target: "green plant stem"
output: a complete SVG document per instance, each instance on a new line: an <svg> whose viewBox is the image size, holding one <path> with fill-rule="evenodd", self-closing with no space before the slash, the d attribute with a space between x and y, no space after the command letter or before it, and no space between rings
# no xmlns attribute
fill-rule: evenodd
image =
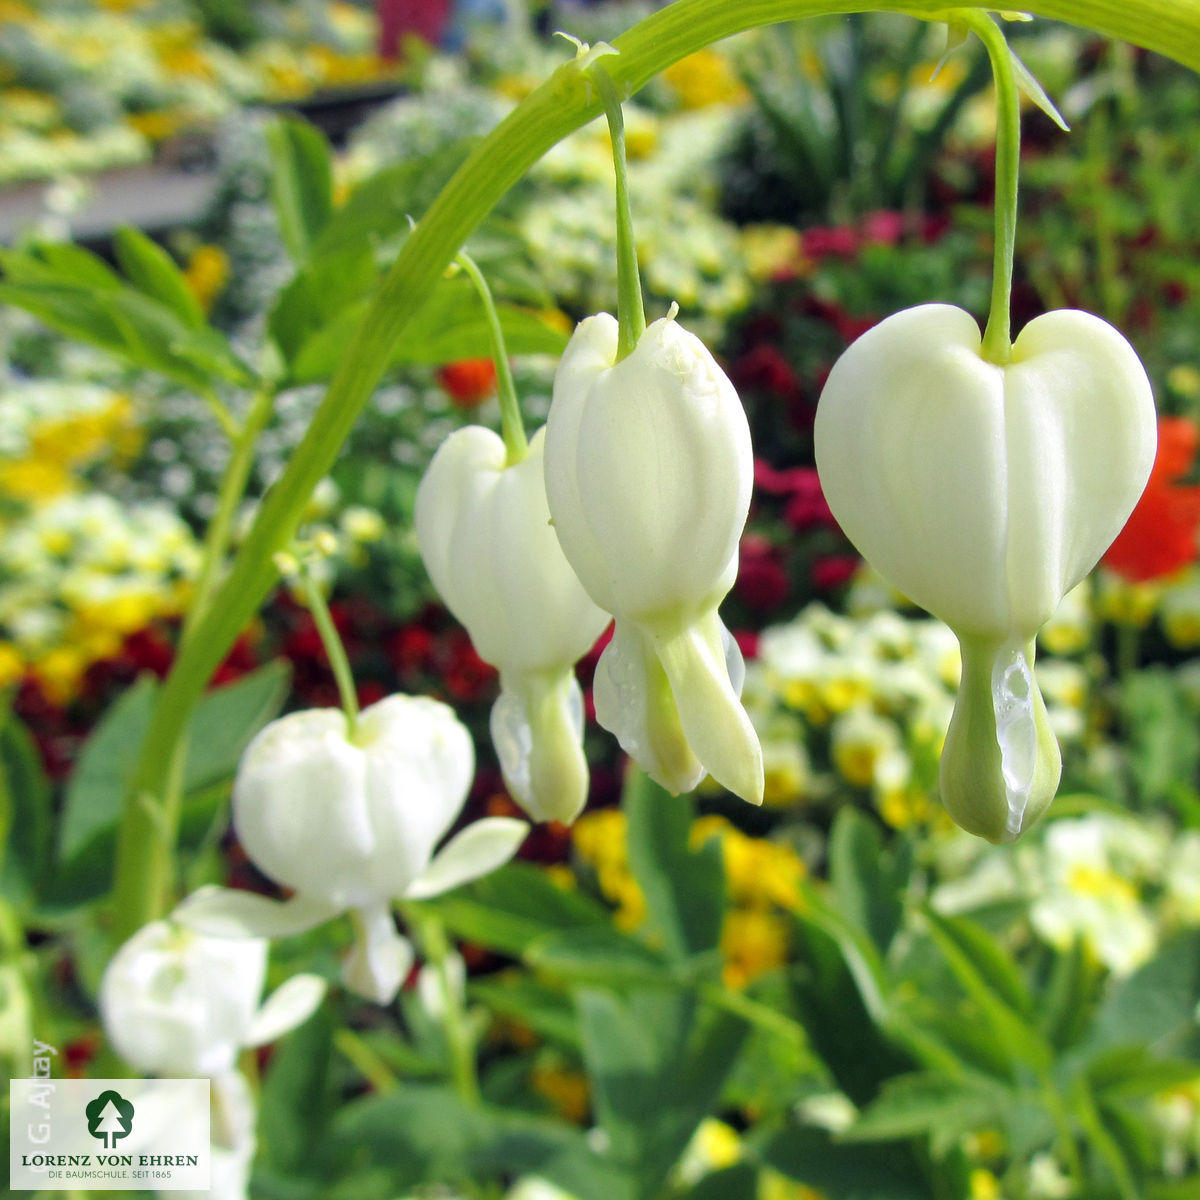
<svg viewBox="0 0 1200 1200"><path fill-rule="evenodd" d="M385 1094L395 1090L398 1085L397 1077L383 1059L355 1032L344 1026L336 1030L333 1036L334 1047L359 1071L377 1094Z"/></svg>
<svg viewBox="0 0 1200 1200"><path fill-rule="evenodd" d="M475 1051L460 997L450 977L449 966L450 947L442 920L428 911L409 910L408 917L416 923L420 942L428 963L436 972L443 996L442 1023L450 1056L452 1076L456 1092L464 1103L475 1107L481 1100L476 1069Z"/></svg>
<svg viewBox="0 0 1200 1200"><path fill-rule="evenodd" d="M618 280L618 362L632 353L646 327L643 300L629 198L626 147L621 99L612 80L603 67L595 63L588 70L603 100L610 136L615 174Z"/></svg>
<svg viewBox="0 0 1200 1200"><path fill-rule="evenodd" d="M594 85L569 61L517 106L468 157L408 238L354 335L305 436L267 496L233 564L163 686L130 781L127 811L146 815L122 818L116 892L117 930L127 934L160 914L160 895L142 873L120 865L140 856L152 809L172 847L177 823L164 808L164 783L178 743L210 676L278 579L273 557L291 542L313 488L327 472L389 362L393 346L461 246L499 200L549 148L601 112ZM928 20L946 20L951 11L930 0L885 0L872 4L819 0L676 0L614 41L619 54L607 63L614 86L633 93L662 69L716 41L757 26L823 15L870 10L901 12ZM1022 7L1033 14L1063 20L1162 53L1200 72L1200 5L1184 0L1031 0Z"/></svg>
<svg viewBox="0 0 1200 1200"><path fill-rule="evenodd" d="M506 466L514 466L528 455L528 444L498 313L487 281L472 258L463 250L457 255L456 260L472 281L483 305L488 325L497 380L497 390L501 414L502 435L506 448Z"/></svg>
<svg viewBox="0 0 1200 1200"><path fill-rule="evenodd" d="M359 710L353 677L346 651L335 626L328 606L317 582L308 566L301 565L301 577L307 605L312 615L336 681L343 710L347 723L347 738L353 741L356 732Z"/></svg>
<svg viewBox="0 0 1200 1200"><path fill-rule="evenodd" d="M1008 43L1001 30L988 14L970 13L964 21L983 43L990 61L995 82L997 118L994 201L995 219L993 275L989 315L980 351L985 359L1003 366L1011 360L1011 296L1017 217L1020 140L1020 95Z"/></svg>
<svg viewBox="0 0 1200 1200"><path fill-rule="evenodd" d="M803 1025L770 1007L740 992L734 991L719 984L703 983L696 988L699 998L706 1004L742 1018L749 1023L787 1042L808 1054L808 1037Z"/></svg>
<svg viewBox="0 0 1200 1200"><path fill-rule="evenodd" d="M228 549L237 508L244 496L258 437L272 412L275 392L268 387L256 394L243 425L232 434L232 452L219 488L217 507L206 531L201 565L181 635L181 642L185 642L207 608Z"/></svg>

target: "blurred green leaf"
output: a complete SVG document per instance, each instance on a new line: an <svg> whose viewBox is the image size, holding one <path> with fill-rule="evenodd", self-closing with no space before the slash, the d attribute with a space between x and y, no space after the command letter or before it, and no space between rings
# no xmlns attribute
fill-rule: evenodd
<svg viewBox="0 0 1200 1200"><path fill-rule="evenodd" d="M628 776L622 801L628 822L628 855L632 873L645 895L648 920L648 936L652 944L660 944L668 958L677 962L719 947L725 909L725 880L719 839L711 838L696 851L689 845L695 808L689 796L673 796L635 767Z"/></svg>
<svg viewBox="0 0 1200 1200"><path fill-rule="evenodd" d="M51 790L32 736L9 708L0 713L0 887L0 891L18 910L28 906L43 882L49 859L52 835Z"/></svg>
<svg viewBox="0 0 1200 1200"><path fill-rule="evenodd" d="M841 1141L888 1141L930 1134L945 1146L951 1144L963 1134L996 1122L1000 1115L1012 1102L1011 1094L991 1081L980 1077L953 1077L929 1072L918 1072L894 1077L885 1083L879 1096L859 1116L855 1123L840 1135Z"/></svg>
<svg viewBox="0 0 1200 1200"><path fill-rule="evenodd" d="M531 1030L541 1037L569 1048L578 1049L579 1035L574 1003L562 988L549 986L524 971L511 971L486 976L470 981L468 995L491 1011Z"/></svg>
<svg viewBox="0 0 1200 1200"><path fill-rule="evenodd" d="M847 805L839 811L832 827L829 845L829 872L831 888L839 911L868 934L881 953L886 953L899 927L903 912L904 898L913 865L913 842L907 838L897 838L885 849L882 831L876 821L857 809Z"/></svg>
<svg viewBox="0 0 1200 1200"><path fill-rule="evenodd" d="M524 961L536 970L575 984L621 987L625 986L674 987L679 981L669 964L662 956L640 942L610 927L599 927L553 932L543 935L530 944L523 955Z"/></svg>
<svg viewBox="0 0 1200 1200"><path fill-rule="evenodd" d="M279 223L281 238L292 260L298 265L307 261L312 247L333 211L333 184L331 151L325 137L315 126L295 118L282 118L267 127L267 142L271 161L270 192Z"/></svg>
<svg viewBox="0 0 1200 1200"><path fill-rule="evenodd" d="M609 910L582 893L560 887L542 870L530 864L510 863L466 887L422 903L432 909L457 937L513 957L520 957L536 939L553 930L576 930L592 927L609 927Z"/></svg>
<svg viewBox="0 0 1200 1200"><path fill-rule="evenodd" d="M127 278L142 293L166 307L186 326L197 330L205 328L207 324L203 310L190 289L183 274L167 252L135 228L119 227L114 234L114 248L119 265Z"/></svg>
<svg viewBox="0 0 1200 1200"><path fill-rule="evenodd" d="M1168 1090L1190 1084L1200 1079L1200 1061L1155 1057L1146 1046L1135 1045L1114 1048L1097 1055L1087 1064L1086 1073L1089 1082L1096 1095L1104 1099L1147 1098Z"/></svg>
<svg viewBox="0 0 1200 1200"><path fill-rule="evenodd" d="M684 1194L685 1200L758 1200L758 1172L751 1164L738 1164L725 1169L714 1171L705 1176Z"/></svg>
<svg viewBox="0 0 1200 1200"><path fill-rule="evenodd" d="M467 1106L446 1087L405 1083L389 1094L370 1097L345 1106L334 1119L325 1147L331 1176L340 1177L351 1162L359 1169L387 1170L392 1195L403 1195L421 1183L472 1181L535 1173L584 1200L634 1200L629 1181L607 1160L592 1152L581 1132L561 1122L525 1116L482 1106Z"/></svg>
<svg viewBox="0 0 1200 1200"><path fill-rule="evenodd" d="M1200 772L1200 731L1177 679L1167 667L1156 667L1135 672L1125 679L1119 692L1121 716L1126 729L1131 769L1135 780L1134 793L1142 807L1150 807L1168 798L1180 780L1195 780Z"/></svg>
<svg viewBox="0 0 1200 1200"><path fill-rule="evenodd" d="M330 1122L339 1106L339 1096L331 1073L333 1037L338 1019L329 1004L322 1004L310 1018L280 1041L273 1049L260 1096L258 1129L261 1159L286 1173L294 1173L316 1158Z"/></svg>
<svg viewBox="0 0 1200 1200"><path fill-rule="evenodd" d="M790 1178L840 1200L930 1200L931 1184L917 1168L911 1152L905 1145L881 1146L839 1144L824 1130L809 1127L784 1130L772 1137L762 1149L761 1158L764 1163Z"/></svg>
<svg viewBox="0 0 1200 1200"><path fill-rule="evenodd" d="M734 1064L748 1029L741 1020L722 1013L697 1021L694 1002L681 993L635 991L624 994L588 989L577 994L583 1050L597 1118L611 1141L613 1159L638 1180L639 1197L655 1197L701 1121L711 1111Z"/></svg>
<svg viewBox="0 0 1200 1200"><path fill-rule="evenodd" d="M946 917L927 907L924 911L931 935L953 973L997 1035L1015 1059L1043 1072L1050 1070L1054 1056L1049 1046L1031 1022L1033 1006L1028 990L1012 962L981 927L963 917Z"/></svg>
<svg viewBox="0 0 1200 1200"><path fill-rule="evenodd" d="M1082 1045L1087 1050L1141 1043L1165 1053L1171 1052L1174 1043L1192 1034L1197 997L1200 993L1200 931L1192 930L1177 937L1162 947L1155 958L1128 977L1116 982L1102 1003L1092 1027Z"/></svg>

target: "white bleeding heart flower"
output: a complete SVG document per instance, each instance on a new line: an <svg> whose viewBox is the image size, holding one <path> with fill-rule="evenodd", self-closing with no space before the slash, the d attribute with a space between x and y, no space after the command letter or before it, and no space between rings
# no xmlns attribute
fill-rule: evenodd
<svg viewBox="0 0 1200 1200"><path fill-rule="evenodd" d="M654 779L673 792L691 790L707 771L723 787L757 804L763 797L763 765L758 738L738 698L743 674L741 655L716 611L736 578L739 540L749 509L754 468L748 424L735 390L701 342L669 317L651 323L628 356L618 362L618 323L611 315L598 313L579 324L558 366L546 434L545 479L550 509L562 550L594 602L615 617L614 637L600 658L593 687L597 718Z"/></svg>
<svg viewBox="0 0 1200 1200"><path fill-rule="evenodd" d="M415 524L420 551L431 579L450 611L466 627L477 653L500 672L501 693L491 713L491 731L506 783L516 800L537 820L573 821L587 801L588 770L582 747L583 699L573 666L595 643L610 618L590 599L563 554L551 525L543 472L544 429L533 435L525 458L509 465L504 441L490 429L471 425L452 434L437 451L417 491Z"/></svg>
<svg viewBox="0 0 1200 1200"><path fill-rule="evenodd" d="M324 996L325 982L313 975L296 975L276 990L264 1005L261 1001L269 944L262 939L210 937L165 920L145 925L118 949L104 971L99 994L100 1013L110 1045L128 1064L145 1073L170 1077L220 1077L232 1071L240 1050L269 1043L308 1018Z"/></svg>
<svg viewBox="0 0 1200 1200"><path fill-rule="evenodd" d="M1149 380L1134 350L1112 326L1082 311L1055 311L1036 318L1017 337L1008 362L1000 366L982 357L980 330L971 314L952 306L931 304L896 313L860 337L835 364L819 402L815 428L816 460L825 496L841 527L868 560L892 585L954 629L962 646L963 674L942 760L940 788L944 805L960 825L993 841L1012 841L1041 814L1057 790L1062 762L1033 672L1034 637L1068 592L1088 573L1123 526L1148 480L1156 445L1155 411Z"/></svg>
<svg viewBox="0 0 1200 1200"><path fill-rule="evenodd" d="M449 707L430 698L393 695L361 711L352 738L341 710L307 710L272 721L251 741L241 760L233 790L233 821L240 841L252 861L273 880L297 893L292 899L280 902L246 892L204 887L176 909L175 918L207 933L232 937L280 937L302 932L348 910L354 920L356 942L342 970L345 983L355 991L383 1004L394 997L414 961L411 945L397 932L391 911L393 900L431 897L484 874L511 858L528 830L526 823L508 818L484 818L465 827L435 854L435 847L461 812L474 772L474 753L469 734Z"/></svg>

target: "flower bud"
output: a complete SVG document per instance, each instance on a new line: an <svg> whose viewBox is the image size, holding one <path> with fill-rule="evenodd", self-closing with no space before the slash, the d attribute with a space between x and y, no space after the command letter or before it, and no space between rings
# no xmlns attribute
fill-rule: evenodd
<svg viewBox="0 0 1200 1200"><path fill-rule="evenodd" d="M755 803L762 802L763 770L758 739L738 699L742 672L740 655L716 611L736 578L738 545L749 507L753 469L748 423L735 391L701 342L667 317L649 325L630 356L617 362L618 325L609 314L598 314L578 325L557 371L546 436L545 469L548 501L561 548L593 600L617 619L614 636L598 663L595 685L596 716L656 780L675 793L695 787L707 770L719 784Z"/></svg>
<svg viewBox="0 0 1200 1200"><path fill-rule="evenodd" d="M583 715L582 694L572 668L591 647L610 619L590 599L564 556L550 523L543 471L544 429L533 435L526 458L509 466L503 441L491 430L473 425L453 433L436 452L416 494L415 523L420 550L430 577L448 608L467 629L479 656L499 670L502 692L492 712L491 730L506 782L514 797L538 820L572 821L586 802L589 775L582 749Z"/></svg>
<svg viewBox="0 0 1200 1200"><path fill-rule="evenodd" d="M1067 592L1088 573L1127 519L1147 481L1155 448L1155 413L1149 381L1133 349L1113 327L1086 312L1058 311L1039 316L1022 331L1003 367L982 358L980 330L968 312L946 305L924 305L891 316L858 339L834 365L819 403L814 446L823 489L838 523L866 558L893 586L953 628L963 648L963 674L942 760L941 793L949 813L965 828L995 841L1013 841L1047 807L1057 787L1061 763L1033 672L1033 639Z"/></svg>
<svg viewBox="0 0 1200 1200"><path fill-rule="evenodd" d="M299 975L286 982L260 1009L260 997L265 977L268 944L259 939L207 937L164 920L145 925L117 951L105 970L100 989L100 1010L108 1038L116 1052L138 1071L165 1076L218 1076L232 1070L242 1048L266 1043L306 1020L324 994L324 983L314 976Z"/></svg>
<svg viewBox="0 0 1200 1200"><path fill-rule="evenodd" d="M289 901L277 902L247 893L208 888L188 897L175 917L202 931L225 936L285 936L305 930L349 909L357 938L342 973L347 986L382 1003L394 996L412 964L412 947L397 933L390 910L393 899L430 897L488 872L512 856L529 827L510 818L485 818L462 829L435 855L435 845L455 821L465 801L474 770L474 753L469 734L448 706L428 698L393 695L362 711L351 738L341 710L312 710L290 714L269 724L252 740L242 758L233 789L234 827L249 857L267 876L298 893Z"/></svg>

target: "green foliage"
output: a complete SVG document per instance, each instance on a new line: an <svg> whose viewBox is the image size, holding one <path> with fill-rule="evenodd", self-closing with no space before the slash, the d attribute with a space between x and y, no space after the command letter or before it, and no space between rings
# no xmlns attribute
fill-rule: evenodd
<svg viewBox="0 0 1200 1200"><path fill-rule="evenodd" d="M49 863L52 829L51 790L43 770L36 747L27 729L5 704L0 713L0 894L20 909L28 909L43 884Z"/></svg>

